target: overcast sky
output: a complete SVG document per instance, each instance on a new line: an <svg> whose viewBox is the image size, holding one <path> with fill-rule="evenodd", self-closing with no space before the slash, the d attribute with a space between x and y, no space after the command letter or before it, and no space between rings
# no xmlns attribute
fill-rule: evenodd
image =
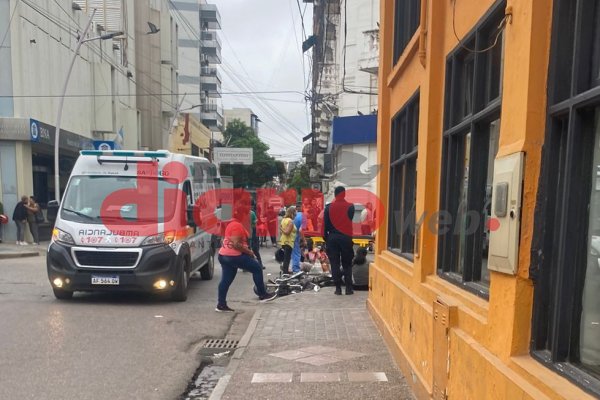
<svg viewBox="0 0 600 400"><path fill-rule="evenodd" d="M301 159L302 137L310 133L309 110L304 100L309 71L309 59L301 54L301 44L303 36L297 0L209 0L210 3L216 4L221 15L222 64L221 69L224 108L242 107L251 108L260 119L259 130L259 137L271 147L269 153L279 159L291 161ZM299 0L304 16L306 34L310 36L312 25L312 6ZM293 93L226 94L230 92L249 92L273 92L288 91ZM304 70L302 61L304 57Z"/></svg>

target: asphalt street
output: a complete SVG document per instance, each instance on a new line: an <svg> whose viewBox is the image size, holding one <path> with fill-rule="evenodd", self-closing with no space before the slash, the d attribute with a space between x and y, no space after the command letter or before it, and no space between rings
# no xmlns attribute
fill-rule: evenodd
<svg viewBox="0 0 600 400"><path fill-rule="evenodd" d="M200 363L198 350L205 338L223 338L230 331L243 333L259 303L252 291L253 284L250 274L239 273L231 288L228 301L238 313L215 313L217 285L221 274L217 263L213 281L191 280L189 288L189 297L186 303L175 303L156 296L137 294L77 293L71 301L55 300L46 274L45 257L0 260L0 399L176 399L182 394Z"/></svg>

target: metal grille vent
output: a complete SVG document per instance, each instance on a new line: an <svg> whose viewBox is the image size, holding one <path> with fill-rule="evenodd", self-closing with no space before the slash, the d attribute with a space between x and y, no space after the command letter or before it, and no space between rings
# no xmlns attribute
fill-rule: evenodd
<svg viewBox="0 0 600 400"><path fill-rule="evenodd" d="M217 339L207 339L203 344L202 348L207 349L207 348L212 349L234 349L238 347L239 341L235 340Z"/></svg>

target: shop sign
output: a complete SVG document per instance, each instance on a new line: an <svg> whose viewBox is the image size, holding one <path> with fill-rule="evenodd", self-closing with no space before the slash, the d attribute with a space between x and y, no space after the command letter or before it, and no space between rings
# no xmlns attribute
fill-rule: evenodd
<svg viewBox="0 0 600 400"><path fill-rule="evenodd" d="M113 141L93 141L94 149L104 151L117 149L117 144Z"/></svg>
<svg viewBox="0 0 600 400"><path fill-rule="evenodd" d="M30 138L31 142L48 145L54 147L55 143L55 136L56 128L53 126L30 118ZM65 130L61 129L59 144L61 149L77 152L81 150L89 150L94 149L93 141L90 139Z"/></svg>

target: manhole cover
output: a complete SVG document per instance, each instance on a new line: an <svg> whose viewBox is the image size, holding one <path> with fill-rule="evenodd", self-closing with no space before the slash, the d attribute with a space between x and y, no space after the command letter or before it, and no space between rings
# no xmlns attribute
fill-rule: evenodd
<svg viewBox="0 0 600 400"><path fill-rule="evenodd" d="M235 340L217 339L207 339L202 346L203 349L228 349L232 350L237 348L239 341Z"/></svg>

